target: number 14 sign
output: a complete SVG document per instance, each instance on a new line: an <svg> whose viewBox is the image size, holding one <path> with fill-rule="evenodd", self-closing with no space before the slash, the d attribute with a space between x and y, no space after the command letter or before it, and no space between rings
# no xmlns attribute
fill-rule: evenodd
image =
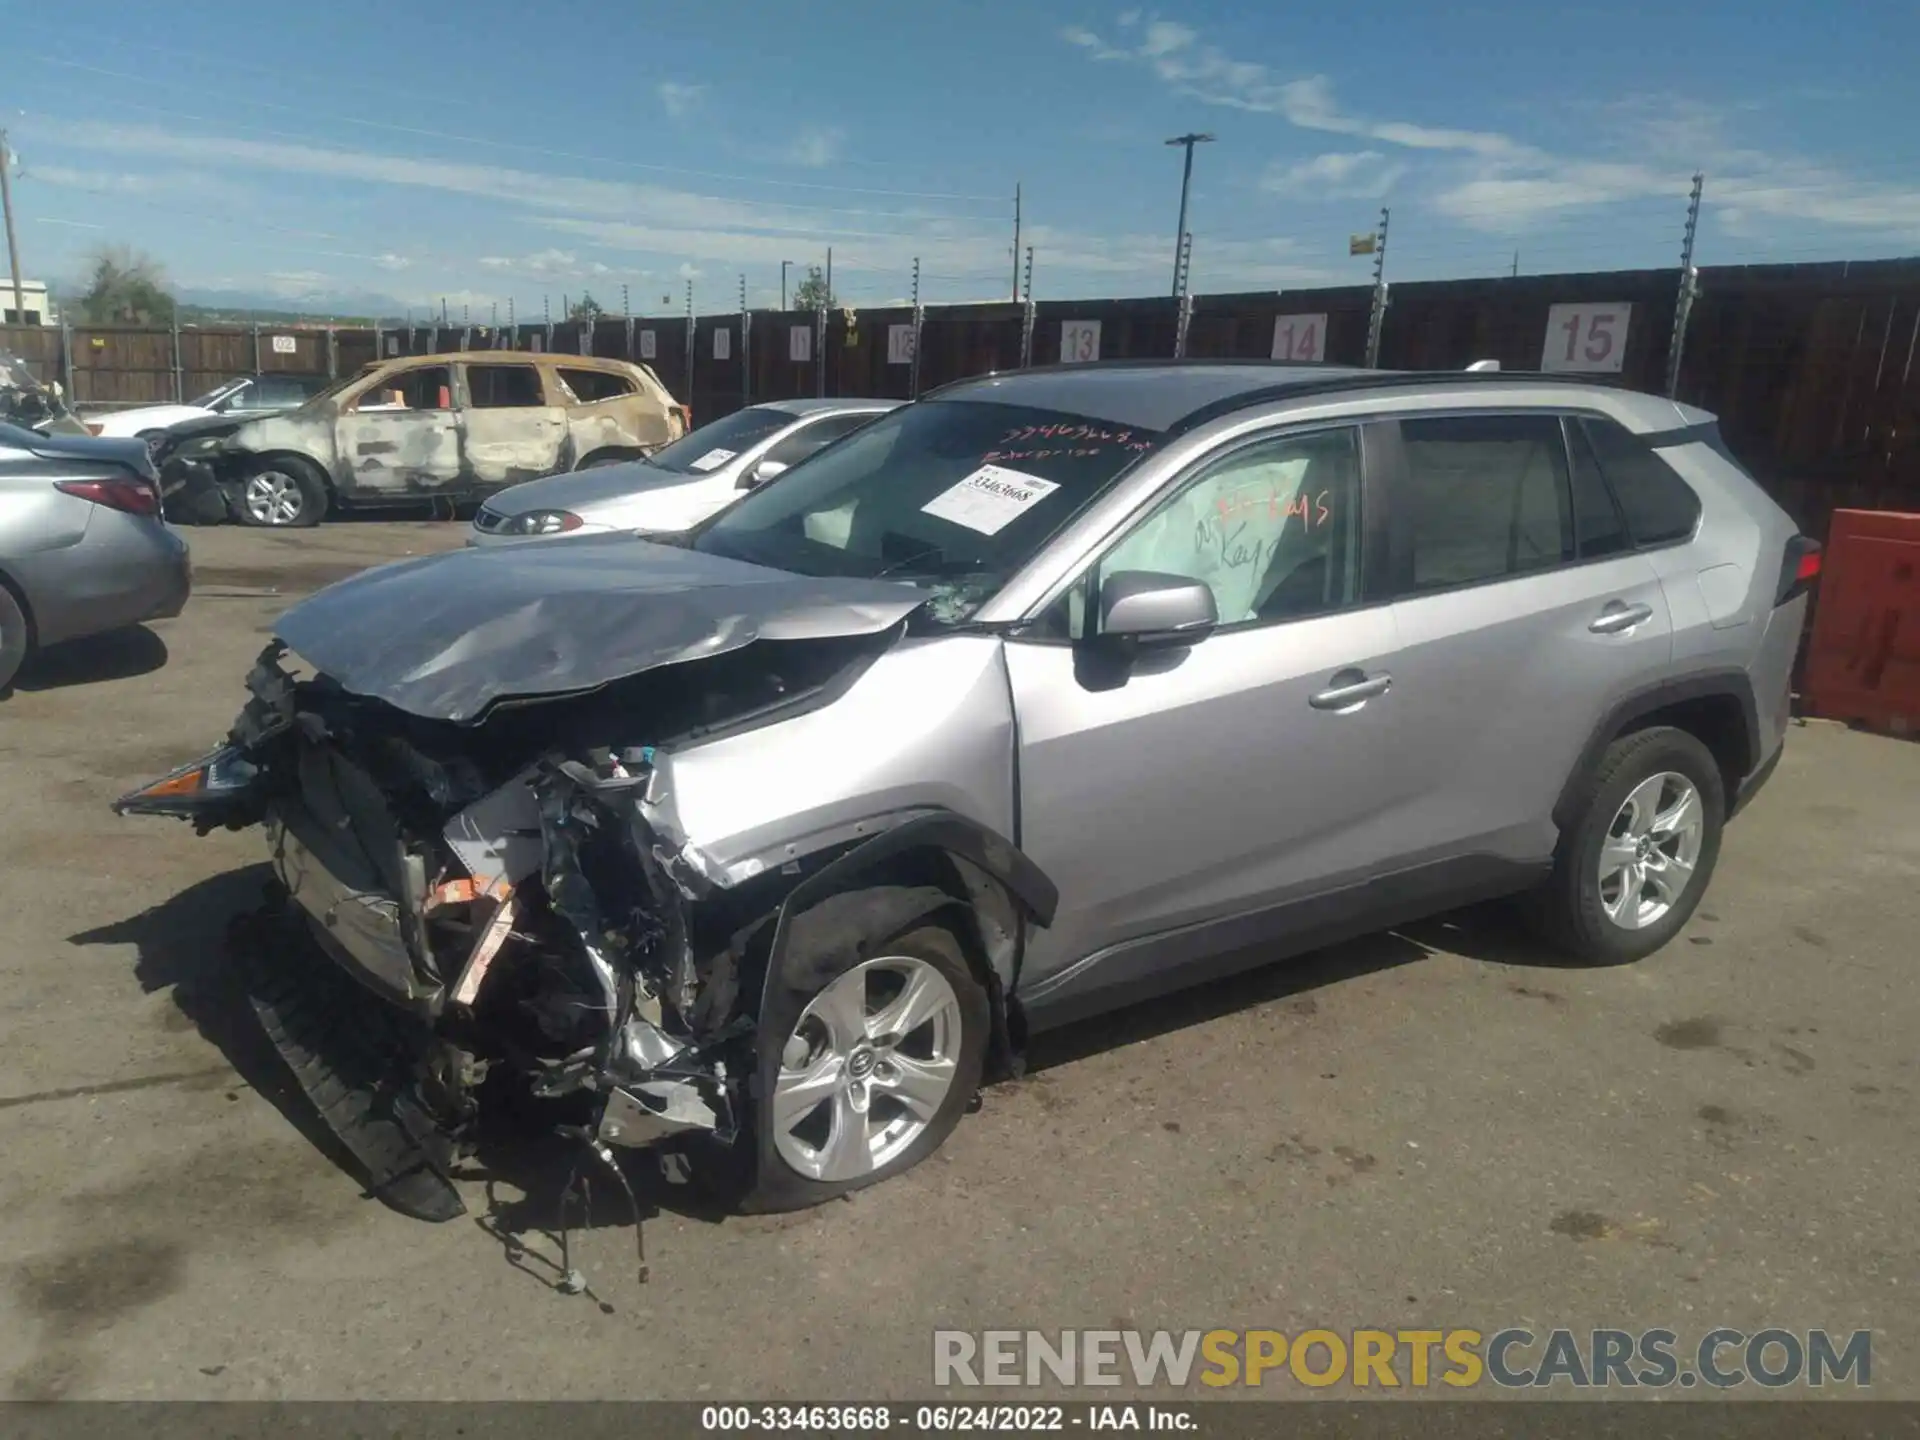
<svg viewBox="0 0 1920 1440"><path fill-rule="evenodd" d="M1549 311L1541 369L1548 372L1621 373L1623 366L1632 307L1628 303L1582 303L1553 305Z"/></svg>

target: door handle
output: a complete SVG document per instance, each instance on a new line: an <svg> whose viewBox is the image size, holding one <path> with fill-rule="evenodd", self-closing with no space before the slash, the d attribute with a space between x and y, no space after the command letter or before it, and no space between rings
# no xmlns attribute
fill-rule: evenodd
<svg viewBox="0 0 1920 1440"><path fill-rule="evenodd" d="M1632 630L1652 617L1652 608L1644 604L1627 604L1618 600L1608 602L1600 616L1591 622L1588 628L1593 633L1603 635L1619 634Z"/></svg>
<svg viewBox="0 0 1920 1440"><path fill-rule="evenodd" d="M1369 675L1355 667L1336 672L1329 687L1312 695L1309 700L1310 707L1321 710L1342 711L1357 708L1368 700L1386 693L1391 687L1391 676L1384 673Z"/></svg>

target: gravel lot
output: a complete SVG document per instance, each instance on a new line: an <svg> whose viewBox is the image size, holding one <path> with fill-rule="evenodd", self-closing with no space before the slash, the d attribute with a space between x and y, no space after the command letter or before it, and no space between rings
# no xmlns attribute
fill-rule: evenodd
<svg viewBox="0 0 1920 1440"><path fill-rule="evenodd" d="M535 1232L517 1257L480 1223L540 1175L537 1153L503 1157L501 1180L464 1187L474 1219L426 1227L371 1203L281 1109L305 1120L221 981L222 927L258 893L256 839L111 816L112 797L217 741L240 704L242 673L287 601L372 562L460 544L462 526L383 522L294 534L193 530L198 591L183 618L47 659L0 710L0 1393L17 1397L907 1398L931 1393L931 1329L957 1327L1670 1327L1689 1340L1714 1326L1873 1329L1875 1394L1920 1399L1920 1152L1915 933L1920 933L1920 746L1817 724L1794 730L1778 776L1731 832L1712 893L1684 938L1640 966L1607 971L1562 968L1503 926L1479 918L1370 939L1047 1039L1027 1080L994 1088L940 1156L904 1179L811 1214L747 1221L665 1211L645 1227L653 1281L635 1284L631 1229L609 1222L575 1238L595 1298L564 1298L545 1288L556 1246Z"/></svg>

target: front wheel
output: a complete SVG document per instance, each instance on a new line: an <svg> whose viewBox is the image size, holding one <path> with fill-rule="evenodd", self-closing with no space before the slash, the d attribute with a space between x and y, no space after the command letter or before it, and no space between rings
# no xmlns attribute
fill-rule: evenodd
<svg viewBox="0 0 1920 1440"><path fill-rule="evenodd" d="M991 1024L990 1002L955 933L930 913L948 899L939 893L890 887L833 897L798 920L780 973L774 976L756 1035L757 1074L747 1131L736 1144L737 1161L753 1165L739 1208L762 1213L806 1208L903 1173L937 1150L956 1127L980 1084Z"/></svg>
<svg viewBox="0 0 1920 1440"><path fill-rule="evenodd" d="M1712 755L1696 737L1677 728L1659 727L1629 734L1611 743L1584 789L1576 818L1563 837L1551 879L1537 897L1538 911L1551 938L1575 957L1600 965L1636 961L1666 945L1688 920L1703 897L1718 858L1726 810L1724 781Z"/></svg>
<svg viewBox="0 0 1920 1440"><path fill-rule="evenodd" d="M323 479L310 467L295 459L278 457L259 463L241 483L236 510L241 523L258 527L281 528L308 528L319 524L328 507L328 495Z"/></svg>

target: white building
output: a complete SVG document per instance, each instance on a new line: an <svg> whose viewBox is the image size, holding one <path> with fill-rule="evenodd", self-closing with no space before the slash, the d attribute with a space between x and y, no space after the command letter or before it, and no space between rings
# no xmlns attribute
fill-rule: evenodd
<svg viewBox="0 0 1920 1440"><path fill-rule="evenodd" d="M23 323L21 312L24 311L24 324L51 326L59 325L59 317L53 300L44 282L22 280L19 289L19 304L17 309L10 277L0 273L0 313L7 324Z"/></svg>

